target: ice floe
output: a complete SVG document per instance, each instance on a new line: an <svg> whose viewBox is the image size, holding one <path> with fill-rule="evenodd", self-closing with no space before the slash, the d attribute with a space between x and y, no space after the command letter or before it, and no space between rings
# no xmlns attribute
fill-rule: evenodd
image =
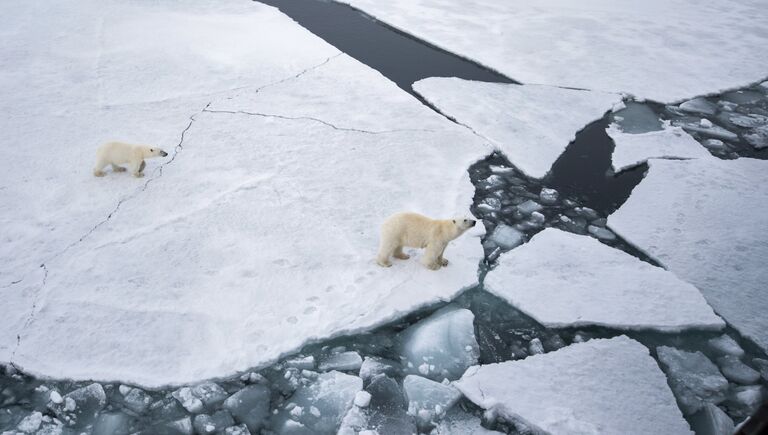
<svg viewBox="0 0 768 435"><path fill-rule="evenodd" d="M643 345L624 336L610 339L596 339L572 345L551 353L536 355L521 360L471 367L455 385L472 401L481 407L497 413L509 421L520 421L531 428L545 433L612 434L691 434L690 429L677 407L664 375Z"/></svg>
<svg viewBox="0 0 768 435"><path fill-rule="evenodd" d="M653 329L665 331L677 331L688 328L720 329L725 323L714 313L697 289L664 269L653 266L619 250L603 244L594 239L550 228L535 235L530 242L501 256L497 267L488 273L485 282L487 290L506 300L547 327L598 325L622 329Z"/></svg>
<svg viewBox="0 0 768 435"><path fill-rule="evenodd" d="M742 158L737 160L699 159L682 161L650 160L648 174L633 191L626 203L608 218L609 226L628 241L658 260L673 273L697 287L717 313L726 321L765 350L768 349L768 294L765 290L768 274L763 259L768 256L768 233L759 229L768 227L768 162L752 159Z"/></svg>
<svg viewBox="0 0 768 435"><path fill-rule="evenodd" d="M395 211L410 210L437 217L467 215L474 192L466 168L491 151L482 140L428 109L377 72L342 54L272 8L253 2L199 2L192 5L125 4L110 1L81 4L15 5L0 18L0 31L6 36L0 58L23 60L3 64L4 103L13 108L0 123L13 148L13 170L2 173L0 221L12 239L3 241L0 256L4 280L15 281L15 271L28 270L17 284L0 283L0 361L11 361L31 373L73 379L113 379L155 387L223 376L271 362L312 340L373 327L424 305L448 299L477 282L477 269L483 253L479 238L468 234L450 244L445 255L452 263L437 273L420 266L417 258L384 270L374 263L380 222ZM114 138L159 144L171 154L168 161L148 164L145 180L114 173L99 179L90 175L94 150L100 141ZM46 63L50 52L67 63ZM139 23L151 30L134 37ZM112 29L98 38L103 21ZM39 163L53 149L59 154Z"/></svg>
<svg viewBox="0 0 768 435"><path fill-rule="evenodd" d="M680 127L665 126L662 130L638 134L631 134L625 133L613 123L606 131L616 144L612 157L612 163L615 173L642 163L651 158L670 158L687 159L694 158L713 159L712 155L697 141Z"/></svg>
<svg viewBox="0 0 768 435"><path fill-rule="evenodd" d="M671 102L745 85L766 77L765 64L759 60L768 58L768 36L761 30L766 27L765 4L760 0L741 1L731 0L716 4L685 0L672 3L662 0L651 0L640 3L591 0L574 3L567 0L547 0L534 2L519 0L500 2L493 0L450 0L438 2L430 0L343 0L396 28L525 83L532 83L627 93L655 101Z"/></svg>
<svg viewBox="0 0 768 435"><path fill-rule="evenodd" d="M621 96L616 94L568 89L547 86L503 84L471 81L454 78L430 78L416 82L413 87L419 94L445 114L470 128L488 140L509 158L511 162L527 175L537 178L543 178L578 132L591 122L600 118L615 105L621 103Z"/></svg>
<svg viewBox="0 0 768 435"><path fill-rule="evenodd" d="M717 404L722 402L728 389L728 382L722 375L715 364L700 351L690 352L667 346L659 346L656 351L661 366L667 374L670 385L684 414L688 415L697 412L707 403Z"/></svg>

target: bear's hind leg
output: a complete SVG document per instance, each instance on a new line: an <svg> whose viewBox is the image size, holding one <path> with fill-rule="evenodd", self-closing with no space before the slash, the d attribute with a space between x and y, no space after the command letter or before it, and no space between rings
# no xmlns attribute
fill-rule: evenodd
<svg viewBox="0 0 768 435"><path fill-rule="evenodd" d="M113 164L111 164L111 165L113 172L122 172L126 171L126 168Z"/></svg>
<svg viewBox="0 0 768 435"><path fill-rule="evenodd" d="M394 257L398 259L405 260L409 259L411 257L410 256L404 253L402 249L404 248L402 246L398 246L395 250L393 254Z"/></svg>
<svg viewBox="0 0 768 435"><path fill-rule="evenodd" d="M394 253L397 247L391 242L386 242L382 240L377 258L377 264L383 267L389 267L393 264L388 260Z"/></svg>
<svg viewBox="0 0 768 435"><path fill-rule="evenodd" d="M98 177L102 177L106 175L103 169L108 164L101 159L98 159L93 171L94 176Z"/></svg>

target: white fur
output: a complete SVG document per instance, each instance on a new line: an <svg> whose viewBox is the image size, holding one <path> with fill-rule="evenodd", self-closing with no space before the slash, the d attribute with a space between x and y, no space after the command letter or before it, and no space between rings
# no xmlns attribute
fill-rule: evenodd
<svg viewBox="0 0 768 435"><path fill-rule="evenodd" d="M382 226L380 246L377 262L380 266L387 267L391 266L389 258L393 256L399 259L406 259L410 257L402 252L402 247L425 248L425 253L420 262L430 269L435 270L448 265L448 261L443 256L444 251L450 241L454 240L475 224L475 220L461 219L434 220L419 214L406 212L396 214L387 219Z"/></svg>
<svg viewBox="0 0 768 435"><path fill-rule="evenodd" d="M118 142L108 142L99 147L96 154L96 164L93 171L94 175L100 177L105 175L104 169L107 165L111 165L114 172L122 172L127 169L117 165L127 164L132 173L136 177L142 177L145 164L143 159L155 157L162 157L167 156L166 152L159 148L155 147L140 145L135 145Z"/></svg>

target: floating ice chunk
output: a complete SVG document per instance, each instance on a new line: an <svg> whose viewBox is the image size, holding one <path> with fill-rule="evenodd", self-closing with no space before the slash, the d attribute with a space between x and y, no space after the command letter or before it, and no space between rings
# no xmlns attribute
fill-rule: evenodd
<svg viewBox="0 0 768 435"><path fill-rule="evenodd" d="M575 137L576 133L589 123L600 118L615 104L621 101L621 96L615 94L533 85L516 85L471 81L454 78L427 78L413 84L413 89L443 112L485 137L507 156L514 165L529 176L541 178L547 174L553 164ZM563 107L569 107L568 115L564 116Z"/></svg>
<svg viewBox="0 0 768 435"><path fill-rule="evenodd" d="M106 394L102 386L98 383L93 383L83 387L79 388L63 396L63 402L59 404L51 403L48 406L59 419L69 425L75 425L81 429L91 423L101 409L103 409L107 402Z"/></svg>
<svg viewBox="0 0 768 435"><path fill-rule="evenodd" d="M734 423L730 417L716 405L707 402L700 411L690 416L690 420L692 428L697 435L731 435L735 432Z"/></svg>
<svg viewBox="0 0 768 435"><path fill-rule="evenodd" d="M544 348L542 343L539 338L535 338L530 341L528 348L529 353L532 355L540 354L544 353Z"/></svg>
<svg viewBox="0 0 768 435"><path fill-rule="evenodd" d="M125 414L117 412L103 412L98 415L93 426L92 433L94 435L126 435L130 433L130 417Z"/></svg>
<svg viewBox="0 0 768 435"><path fill-rule="evenodd" d="M764 380L768 381L768 360L763 359L759 358L753 358L753 363L759 368L761 375Z"/></svg>
<svg viewBox="0 0 768 435"><path fill-rule="evenodd" d="M542 188L539 195L542 204L551 205L557 203L559 196L559 194L557 190L549 188Z"/></svg>
<svg viewBox="0 0 768 435"><path fill-rule="evenodd" d="M331 371L319 375L317 380L306 386L300 386L288 400L287 405L282 407L273 419L276 433L292 433L292 428L299 425L314 433L323 434L336 433L344 416L352 405L356 395L362 388L362 380L358 377L349 375L336 371ZM303 410L310 411L313 406L320 412L318 416L311 412L303 412ZM290 412L295 408L301 408L302 412Z"/></svg>
<svg viewBox="0 0 768 435"><path fill-rule="evenodd" d="M40 427L42 423L43 417L42 413L36 411L26 417L19 422L17 426L17 430L26 433L32 433L37 432Z"/></svg>
<svg viewBox="0 0 768 435"><path fill-rule="evenodd" d="M682 111L693 113L708 115L714 115L717 110L716 104L710 102L702 97L698 97L691 100L686 101L682 103L678 106Z"/></svg>
<svg viewBox="0 0 768 435"><path fill-rule="evenodd" d="M587 228L588 232L597 238L601 240L611 241L617 239L614 233L608 229L593 225L589 225Z"/></svg>
<svg viewBox="0 0 768 435"><path fill-rule="evenodd" d="M745 352L734 339L724 333L723 335L708 340L707 343L710 349L721 355L732 355L738 357L742 357Z"/></svg>
<svg viewBox="0 0 768 435"><path fill-rule="evenodd" d="M726 403L729 410L732 414L742 418L752 415L758 408L762 404L764 395L762 386L757 385L747 386L734 387L729 391Z"/></svg>
<svg viewBox="0 0 768 435"><path fill-rule="evenodd" d="M53 389L50 393L49 397L51 402L55 404L61 404L63 401L63 399L59 392Z"/></svg>
<svg viewBox="0 0 768 435"><path fill-rule="evenodd" d="M269 416L270 400L270 389L263 385L250 385L238 391L224 401L223 407L228 410L237 421L246 424L249 430L257 433L264 425L266 420Z"/></svg>
<svg viewBox="0 0 768 435"><path fill-rule="evenodd" d="M499 224L494 229L488 239L491 242L505 250L509 250L521 245L524 241L524 234L513 227L503 224Z"/></svg>
<svg viewBox="0 0 768 435"><path fill-rule="evenodd" d="M716 312L743 335L754 341L764 350L768 350L768 315L768 294L765 290L768 274L763 259L768 258L768 231L755 231L755 228L768 228L768 162L754 159L721 160L712 158L681 161L650 160L648 173L621 208L608 218L609 225L616 233L657 260L677 276L696 286ZM728 204L728 208L739 213L723 213L723 204ZM746 216L750 224L745 226Z"/></svg>
<svg viewBox="0 0 768 435"><path fill-rule="evenodd" d="M286 361L285 364L287 367L291 367L296 368L302 370L306 369L307 370L313 370L315 367L315 360L314 356L310 355L309 356L293 358Z"/></svg>
<svg viewBox="0 0 768 435"><path fill-rule="evenodd" d="M348 371L359 370L363 362L361 357L356 351L348 351L345 352L334 354L323 360L319 365L319 371L326 371L337 370L340 371Z"/></svg>
<svg viewBox="0 0 768 435"><path fill-rule="evenodd" d="M729 122L737 126L745 128L754 128L762 126L768 124L768 117L762 115L756 114L752 114L746 115L738 113L732 113L730 114L723 115L723 118Z"/></svg>
<svg viewBox="0 0 768 435"><path fill-rule="evenodd" d="M407 403L403 392L398 384L395 380L384 375L374 379L366 389L372 396L371 401L367 409L368 419L368 428L374 430L380 434L413 434L418 432L413 418L407 414L406 409Z"/></svg>
<svg viewBox="0 0 768 435"><path fill-rule="evenodd" d="M757 383L760 378L760 373L745 364L737 356L727 355L717 359L717 362L723 375L729 380L733 382L745 385L751 385Z"/></svg>
<svg viewBox="0 0 768 435"><path fill-rule="evenodd" d="M632 134L646 133L653 131L657 131L662 129L662 124L657 114L647 105L629 101L626 104L625 108L613 114L612 117L615 122L623 133Z"/></svg>
<svg viewBox="0 0 768 435"><path fill-rule="evenodd" d="M657 347L658 358L669 379L670 385L676 397L682 411L687 415L695 413L707 402L716 404L722 402L725 398L725 394L728 388L728 382L721 374L716 365L700 352L688 352L665 346Z"/></svg>
<svg viewBox="0 0 768 435"><path fill-rule="evenodd" d="M406 361L406 371L415 374L420 374L418 367L427 364L429 368L426 373L420 373L430 379L441 381L445 378L456 379L461 376L467 368L477 363L479 355L479 347L475 339L473 322L474 316L472 312L468 310L449 305L406 329L403 334L400 350L401 357Z"/></svg>
<svg viewBox="0 0 768 435"><path fill-rule="evenodd" d="M747 104L752 104L758 101L764 97L761 94L757 92L749 90L739 90L735 91L731 91L723 94L723 99L740 105Z"/></svg>
<svg viewBox="0 0 768 435"><path fill-rule="evenodd" d="M224 401L228 395L218 384L211 382L206 382L192 387L183 387L177 390L172 393L173 397L177 399L185 409L192 413L199 413L204 407L216 405Z"/></svg>
<svg viewBox="0 0 768 435"><path fill-rule="evenodd" d="M461 393L454 387L450 385L445 385L419 376L411 375L407 375L403 382L403 386L406 397L408 401L408 413L416 418L417 423L420 429L425 430L442 417L446 411L450 409L461 397Z"/></svg>
<svg viewBox="0 0 768 435"><path fill-rule="evenodd" d="M140 388L129 388L123 396L122 402L127 408L136 413L140 414L144 413L152 402L152 398Z"/></svg>
<svg viewBox="0 0 768 435"><path fill-rule="evenodd" d="M612 158L613 167L615 172L619 172L630 167L640 164L651 158L713 158L694 138L679 127L671 127L665 126L662 130L641 134L627 134L620 131L612 124L606 131L615 143L615 147Z"/></svg>
<svg viewBox="0 0 768 435"><path fill-rule="evenodd" d="M454 407L448 411L443 419L441 419L438 425L432 433L434 435L501 435L503 432L492 431L481 426L481 419L462 410L459 407Z"/></svg>
<svg viewBox="0 0 768 435"><path fill-rule="evenodd" d="M716 151L723 151L727 149L727 147L724 142L718 139L707 139L702 142L702 144L707 148Z"/></svg>
<svg viewBox="0 0 768 435"><path fill-rule="evenodd" d="M688 328L721 329L725 324L713 312L697 289L664 269L655 267L619 250L607 246L594 239L551 228L536 234L529 243L502 256L497 267L488 273L485 282L486 289L505 300L547 327L598 325L622 329L655 329L665 331L677 331Z"/></svg>
<svg viewBox="0 0 768 435"><path fill-rule="evenodd" d="M749 132L744 134L745 140L756 149L762 149L768 147L768 126L764 126L753 129Z"/></svg>
<svg viewBox="0 0 768 435"><path fill-rule="evenodd" d="M369 383L372 378L377 375L384 374L391 377L400 377L402 373L402 368L398 362L384 358L374 357L366 357L360 368L359 377L363 379L364 383Z"/></svg>
<svg viewBox="0 0 768 435"><path fill-rule="evenodd" d="M526 215L542 210L544 208L540 204L532 200L527 200L516 207L522 213Z"/></svg>
<svg viewBox="0 0 768 435"><path fill-rule="evenodd" d="M371 394L366 391L359 391L356 395L354 400L354 404L359 407L363 408L367 407L370 403L371 398Z"/></svg>
<svg viewBox="0 0 768 435"><path fill-rule="evenodd" d="M245 424L241 424L236 426L231 426L225 429L224 430L223 434L226 435L251 435L251 433L248 428Z"/></svg>
<svg viewBox="0 0 768 435"><path fill-rule="evenodd" d="M210 434L222 431L226 428L234 425L235 423L229 411L221 410L211 415L205 414L195 415L193 425L196 432L201 435Z"/></svg>
<svg viewBox="0 0 768 435"><path fill-rule="evenodd" d="M663 374L644 346L624 336L611 339L597 339L569 346L554 352L532 356L522 360L472 367L455 384L469 399L484 409L492 409L509 421L521 421L535 432L556 433L654 434L690 434L688 426L676 405Z"/></svg>
<svg viewBox="0 0 768 435"><path fill-rule="evenodd" d="M683 120L675 120L671 122L673 126L681 127L684 130L690 133L698 133L708 137L711 137L729 141L734 141L738 139L738 135L721 127L713 125L709 120L703 119L696 123Z"/></svg>

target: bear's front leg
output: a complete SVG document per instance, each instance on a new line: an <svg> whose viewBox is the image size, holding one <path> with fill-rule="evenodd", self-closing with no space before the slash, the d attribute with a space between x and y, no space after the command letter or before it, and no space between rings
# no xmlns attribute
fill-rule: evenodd
<svg viewBox="0 0 768 435"><path fill-rule="evenodd" d="M133 163L132 166L132 175L137 178L140 178L144 176L143 172L142 172L145 166L145 164L144 160L139 161L141 162Z"/></svg>
<svg viewBox="0 0 768 435"><path fill-rule="evenodd" d="M440 263L443 267L448 266L449 262L448 260L441 256L440 255L439 260Z"/></svg>
<svg viewBox="0 0 768 435"><path fill-rule="evenodd" d="M436 244L428 244L426 248L424 257L422 259L422 264L431 270L437 270L443 265L440 259L442 251L444 250L445 246L441 244Z"/></svg>

